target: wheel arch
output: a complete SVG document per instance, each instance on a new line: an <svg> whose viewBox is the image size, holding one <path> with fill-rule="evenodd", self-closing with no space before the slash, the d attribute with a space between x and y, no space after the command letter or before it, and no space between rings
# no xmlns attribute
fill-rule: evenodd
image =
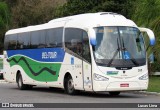
<svg viewBox="0 0 160 110"><path fill-rule="evenodd" d="M68 76L71 76L73 78L70 72L66 72L63 79L63 86L65 89L65 82Z"/></svg>

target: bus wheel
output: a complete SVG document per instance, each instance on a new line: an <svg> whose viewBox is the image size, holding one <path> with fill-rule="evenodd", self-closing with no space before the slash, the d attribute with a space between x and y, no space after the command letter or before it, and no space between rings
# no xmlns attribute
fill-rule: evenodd
<svg viewBox="0 0 160 110"><path fill-rule="evenodd" d="M23 90L27 89L27 85L23 84L23 80L21 74L18 74L17 81L18 88L21 90Z"/></svg>
<svg viewBox="0 0 160 110"><path fill-rule="evenodd" d="M112 96L117 96L121 93L119 92L110 92L108 93Z"/></svg>
<svg viewBox="0 0 160 110"><path fill-rule="evenodd" d="M65 92L69 94L69 95L73 95L77 92L76 91L74 87L74 83L72 77L70 75L66 78L65 79L64 85L65 91Z"/></svg>

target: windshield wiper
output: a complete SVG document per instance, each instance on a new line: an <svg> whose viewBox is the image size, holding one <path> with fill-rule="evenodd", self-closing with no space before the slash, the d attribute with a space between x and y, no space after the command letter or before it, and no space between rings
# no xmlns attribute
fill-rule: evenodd
<svg viewBox="0 0 160 110"><path fill-rule="evenodd" d="M111 64L116 56L120 50L118 39L117 37L117 47L118 47L115 53L114 54L114 55L110 61L109 62L107 66L110 67ZM120 58L120 54L119 52L119 56Z"/></svg>
<svg viewBox="0 0 160 110"><path fill-rule="evenodd" d="M131 60L134 65L139 66L139 65L133 56L130 54L131 58L130 60ZM122 38L122 48L123 46L122 50L123 52L128 51L130 53L126 47L125 48L123 37ZM124 56L124 52L122 55ZM124 58L124 57L123 56L123 58Z"/></svg>

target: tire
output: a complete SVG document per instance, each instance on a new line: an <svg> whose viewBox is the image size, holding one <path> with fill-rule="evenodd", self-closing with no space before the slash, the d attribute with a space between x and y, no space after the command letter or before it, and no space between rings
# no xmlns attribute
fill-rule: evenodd
<svg viewBox="0 0 160 110"><path fill-rule="evenodd" d="M0 74L0 79L3 79L3 74Z"/></svg>
<svg viewBox="0 0 160 110"><path fill-rule="evenodd" d="M117 96L121 93L119 92L110 92L108 93L112 96Z"/></svg>
<svg viewBox="0 0 160 110"><path fill-rule="evenodd" d="M72 95L76 94L76 89L75 91L73 80L71 76L69 74L69 76L65 78L64 85L65 91L67 94Z"/></svg>
<svg viewBox="0 0 160 110"><path fill-rule="evenodd" d="M23 84L23 80L21 74L18 74L17 81L17 85L20 90L26 90L28 87L28 85Z"/></svg>

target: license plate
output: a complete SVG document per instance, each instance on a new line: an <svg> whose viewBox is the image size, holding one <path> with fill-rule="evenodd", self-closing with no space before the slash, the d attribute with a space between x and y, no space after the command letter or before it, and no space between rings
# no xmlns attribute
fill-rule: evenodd
<svg viewBox="0 0 160 110"><path fill-rule="evenodd" d="M129 87L129 84L127 83L122 83L124 84L120 84L120 87Z"/></svg>

